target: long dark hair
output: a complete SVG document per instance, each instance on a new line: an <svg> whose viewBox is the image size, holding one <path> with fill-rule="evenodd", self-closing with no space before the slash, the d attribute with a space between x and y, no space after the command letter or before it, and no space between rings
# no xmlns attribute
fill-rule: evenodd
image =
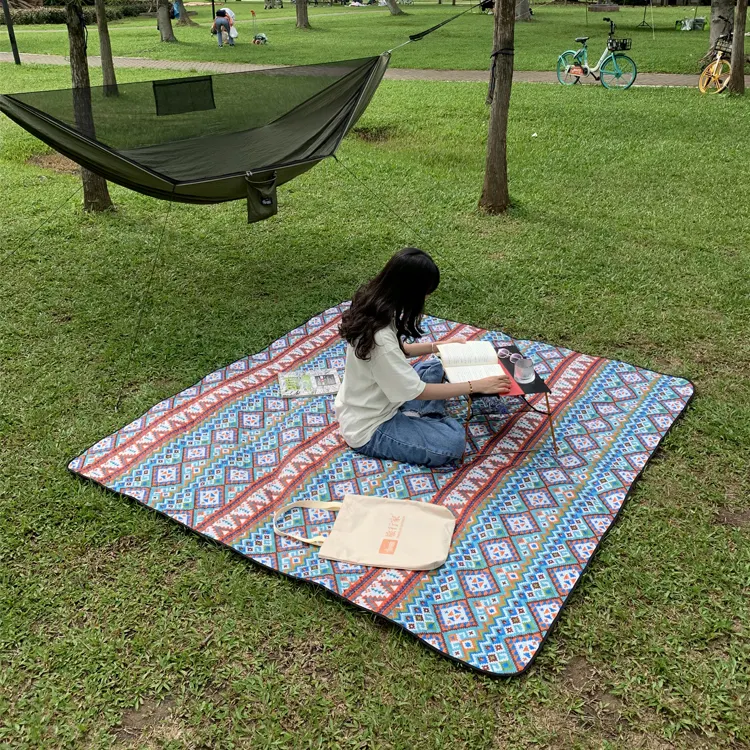
<svg viewBox="0 0 750 750"><path fill-rule="evenodd" d="M431 257L419 248L407 247L397 252L376 277L359 288L354 295L351 306L343 315L339 331L342 338L352 345L358 359L368 359L371 351L375 344L374 337L376 332L394 323L400 343L403 337L416 338L422 335L420 324L426 297L438 287L440 276L439 269Z"/></svg>

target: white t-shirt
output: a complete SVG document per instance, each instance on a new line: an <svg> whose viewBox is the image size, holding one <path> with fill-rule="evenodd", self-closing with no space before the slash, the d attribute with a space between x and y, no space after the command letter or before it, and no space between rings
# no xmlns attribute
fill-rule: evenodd
<svg viewBox="0 0 750 750"><path fill-rule="evenodd" d="M231 19L233 23L235 19L235 15L234 11L229 8L224 8L220 9L225 11L226 15L231 18Z"/></svg>
<svg viewBox="0 0 750 750"><path fill-rule="evenodd" d="M358 359L351 344L347 344L345 372L341 387L335 400L335 407L341 435L350 447L358 448L366 444L379 426L393 417L402 404L419 396L426 385L407 360L399 345L395 326L391 325L375 333L375 344L367 360Z"/></svg>

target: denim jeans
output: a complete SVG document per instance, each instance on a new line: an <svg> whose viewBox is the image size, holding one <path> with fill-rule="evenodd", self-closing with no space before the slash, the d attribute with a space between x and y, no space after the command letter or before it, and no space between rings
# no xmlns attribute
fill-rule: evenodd
<svg viewBox="0 0 750 750"><path fill-rule="evenodd" d="M229 45L234 47L234 41L230 34L230 23L226 20L217 20L216 23L218 46L223 47L222 32L225 29L229 37Z"/></svg>
<svg viewBox="0 0 750 750"><path fill-rule="evenodd" d="M463 455L465 447L465 432L463 426L456 420L445 415L445 400L415 400L405 402L391 419L379 426L369 441L363 446L356 449L359 453L372 457L428 466L440 466L458 459ZM443 379L443 367L439 360L433 358L415 365L415 369L425 383L440 383ZM410 416L407 412L415 412L420 416Z"/></svg>

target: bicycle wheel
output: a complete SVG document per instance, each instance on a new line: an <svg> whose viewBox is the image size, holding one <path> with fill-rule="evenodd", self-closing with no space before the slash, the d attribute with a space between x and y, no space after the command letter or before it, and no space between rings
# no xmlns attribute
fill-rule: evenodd
<svg viewBox="0 0 750 750"><path fill-rule="evenodd" d="M728 60L723 59L716 60L706 66L701 74L699 81L699 90L703 93L718 93L724 90L729 83L731 67Z"/></svg>
<svg viewBox="0 0 750 750"><path fill-rule="evenodd" d="M637 70L635 62L628 56L621 54L611 54L602 65L600 74L603 86L610 89L620 89L624 90L632 86L635 81L637 74Z"/></svg>
<svg viewBox="0 0 750 750"><path fill-rule="evenodd" d="M568 50L560 55L557 62L557 78L562 85L573 85L580 80L580 76L571 74L570 70L573 65L577 65L574 51Z"/></svg>

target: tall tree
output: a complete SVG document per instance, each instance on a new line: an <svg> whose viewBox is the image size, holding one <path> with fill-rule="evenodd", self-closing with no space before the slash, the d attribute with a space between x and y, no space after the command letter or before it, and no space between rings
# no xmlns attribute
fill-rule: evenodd
<svg viewBox="0 0 750 750"><path fill-rule="evenodd" d="M74 114L77 128L86 135L93 138L95 134L91 95L90 79L87 58L85 24L80 0L66 0L66 21L69 39L69 53L73 90ZM82 167L81 171L84 195L84 211L104 211L112 208L112 202L109 195L106 180Z"/></svg>
<svg viewBox="0 0 750 750"><path fill-rule="evenodd" d="M510 205L507 171L507 129L513 70L513 54L515 15L515 0L496 0L494 11L493 56L493 76L490 86L490 114L484 182L479 207L492 215L506 211Z"/></svg>
<svg viewBox="0 0 750 750"><path fill-rule="evenodd" d="M731 93L741 95L745 93L744 71L745 63L745 49L744 44L748 4L748 0L737 0L735 11L734 24L734 33L732 47L730 81L729 79L728 90Z"/></svg>
<svg viewBox="0 0 750 750"><path fill-rule="evenodd" d="M309 22L308 13L307 0L296 0L296 27L302 29L310 29L311 27Z"/></svg>
<svg viewBox="0 0 750 750"><path fill-rule="evenodd" d="M532 17L529 0L517 0L516 5L516 21L530 21Z"/></svg>
<svg viewBox="0 0 750 750"><path fill-rule="evenodd" d="M712 56L715 45L719 35L728 33L731 29L731 21L734 11L735 0L711 0L709 47L708 54ZM721 19L730 19L729 24Z"/></svg>
<svg viewBox="0 0 750 750"><path fill-rule="evenodd" d="M169 0L157 0L157 22L161 37L161 42L178 42L174 34L169 13Z"/></svg>
<svg viewBox="0 0 750 750"><path fill-rule="evenodd" d="M177 6L179 15L178 22L178 26L198 26L198 24L190 18L185 7L183 0L174 0L174 4Z"/></svg>
<svg viewBox="0 0 750 750"><path fill-rule="evenodd" d="M104 91L107 96L116 96L118 92L117 84L112 54L111 43L109 33L104 0L95 0L95 6L100 45L101 64L103 75Z"/></svg>
<svg viewBox="0 0 750 750"><path fill-rule="evenodd" d="M396 0L386 0L389 10L390 14L395 16L398 15L405 14L398 4Z"/></svg>

